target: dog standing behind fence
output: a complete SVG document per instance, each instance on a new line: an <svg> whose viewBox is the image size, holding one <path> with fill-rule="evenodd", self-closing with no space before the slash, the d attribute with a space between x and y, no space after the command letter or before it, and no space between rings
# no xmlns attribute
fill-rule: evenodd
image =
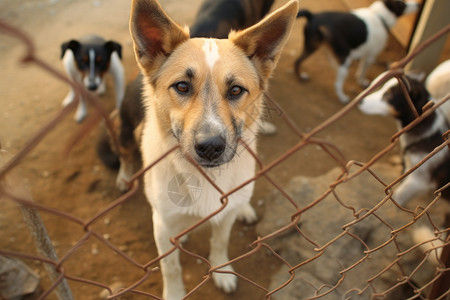
<svg viewBox="0 0 450 300"><path fill-rule="evenodd" d="M118 144L119 149L114 149L114 144L111 138L104 128L98 143L97 148L98 155L106 166L113 169L119 168L118 174L116 180L116 187L123 192L127 191L129 188L128 184L136 170L136 156L141 134L139 125L144 117L142 99L142 75L140 75L127 85L123 102L119 110L112 113L111 117L117 133L119 133ZM226 38L231 30L241 30L255 24L265 16L273 4L273 0L205 0L197 13L196 19L190 30L191 37L215 38ZM273 124L266 122L261 122L259 130L263 134L272 134L276 132L276 128Z"/></svg>
<svg viewBox="0 0 450 300"><path fill-rule="evenodd" d="M402 158L405 170L409 170L416 165L437 147L443 143L443 136L450 128L449 122L442 110L438 108L418 124L400 136L400 145L402 152ZM394 198L399 204L403 205L417 195L427 191L439 189L450 182L450 150L446 147L432 157L412 173L404 179L394 192ZM363 99L359 107L361 111L367 114L392 115L397 119L399 129L404 128L414 121L416 117L407 100L396 78L392 78L384 84L382 88ZM432 99L423 82L413 78L406 77L409 95L419 116L424 113L423 107ZM450 189L445 189L442 193L443 199L450 200ZM447 93L450 92L450 86L447 86Z"/></svg>
<svg viewBox="0 0 450 300"><path fill-rule="evenodd" d="M90 91L102 95L106 90L103 76L106 72L110 73L114 81L116 97L116 108L120 108L124 95L125 90L124 75L124 69L121 62L121 45L113 41L105 41L103 38L96 35L86 35L77 40L71 40L61 45L61 57L65 70L71 79L78 82L86 87ZM87 108L84 100L80 98L79 103L75 116L76 122L82 122L87 114ZM74 101L76 95L72 87L62 103L64 107Z"/></svg>
<svg viewBox="0 0 450 300"><path fill-rule="evenodd" d="M229 191L255 175L255 160L239 141L243 141L255 152L259 117L254 111L261 113L263 97L271 74L290 33L298 7L297 1L293 0L255 25L240 32L232 32L227 40L198 38L190 40L189 32L172 21L164 12L156 0L133 0L130 21L130 29L137 61L144 76L145 96L144 102L146 107L141 148L144 166L150 165L175 146L179 147L147 172L144 177L145 193L152 207L155 239L160 256L169 253L173 247L170 239L200 219L205 218L223 208L209 220L212 226L211 248L209 260L214 268L228 263L228 244L231 228L237 216L252 222L257 218L249 202L253 191L253 182L225 198L226 205L221 203L222 191ZM180 299L185 295L178 250L160 260L164 284L163 295L164 299ZM212 278L217 286L227 292L235 291L238 279L232 274L233 268L229 264L219 269L227 273L214 272ZM205 179L194 164L213 176L218 189Z"/></svg>
<svg viewBox="0 0 450 300"><path fill-rule="evenodd" d="M368 67L374 63L376 58L386 45L390 28L394 26L399 16L417 11L419 4L413 1L391 0L377 0L368 7L356 9L349 13L343 12L325 12L313 14L307 10L299 10L297 17L305 17L307 21L304 30L304 45L302 53L295 63L294 67L297 77L304 80L309 79L308 75L300 70L301 64L324 43L328 45L337 61L337 76L335 82L335 91L341 103L347 103L350 98L344 92L344 84L348 74L349 67L354 60L359 59L359 67L356 75L359 84L366 87L369 83L366 74Z"/></svg>

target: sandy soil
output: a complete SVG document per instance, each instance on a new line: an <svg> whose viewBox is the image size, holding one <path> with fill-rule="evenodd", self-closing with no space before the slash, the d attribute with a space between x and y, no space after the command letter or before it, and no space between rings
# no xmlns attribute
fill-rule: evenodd
<svg viewBox="0 0 450 300"><path fill-rule="evenodd" d="M94 129L65 155L67 146L73 136L80 128L72 119L72 114L58 125L22 162L17 169L19 176L17 182L20 189L28 189L35 201L86 220L101 211L121 194L114 188L115 174L103 167L96 155L95 148L98 132ZM129 1L83 0L1 0L0 5L0 19L19 27L32 37L41 58L62 72L59 47L62 42L93 32L122 43L127 81L132 79L137 72L128 31ZM2 72L0 83L0 142L8 156L14 155L38 130L60 111L60 105L68 90L67 86L36 67L19 63L24 47L14 38L0 34L0 68ZM293 76L292 64L301 49L303 22L298 21L273 77L270 90L273 97L296 123L301 131L308 132L342 108L333 91L334 72L323 49L303 65L313 78L307 83L300 84ZM114 210L92 226L111 242L139 262L146 263L157 256L152 231L150 208L141 192L134 198ZM352 111L344 118L320 134L321 138L337 146L348 160L366 161L386 146L395 128L392 119L364 116L357 111ZM98 241L91 239L82 249L63 266L68 274L89 279L109 285L119 281L127 287L143 276L143 272L121 259ZM336 163L315 146L308 146L274 169L270 174L283 187L293 175L317 176L335 167ZM0 248L34 254L32 240L15 205L0 198ZM260 138L260 154L265 163L273 161L298 142L298 138L277 113L272 113L269 118L278 126L279 132L274 136ZM84 235L83 229L73 223L46 213L41 213L60 258ZM270 273L278 268L278 262L268 253L261 251L234 266L237 271L268 288ZM262 299L264 292L241 280L239 288L235 294L228 296L216 290L212 283L208 283L191 299L207 299L214 295L214 299ZM201 0L162 0L163 5L174 19L183 24L191 24ZM233 229L230 257L236 257L250 250L249 244L257 238L253 227L237 223ZM186 286L191 289L200 282L208 267L189 256L182 256ZM388 63L403 57L405 52L392 38L387 49L381 55L377 64L370 69L369 77L374 78ZM88 285L71 282L71 287L76 299L97 299L102 289ZM191 236L185 247L206 258L209 250L203 238L205 230ZM303 0L301 5L316 11L327 9L345 10L339 1L326 1ZM262 215L264 204L261 200L272 188L263 180L258 180L253 201L258 213ZM138 289L159 295L161 291L161 278L157 272L143 283ZM42 287L47 289L49 283L40 263L27 261L42 277ZM354 97L361 89L350 79L345 88ZM107 109L113 108L113 92L111 88L103 98ZM389 162L396 152L384 158ZM282 1L276 1L275 7L281 6ZM141 299L136 296L123 299Z"/></svg>

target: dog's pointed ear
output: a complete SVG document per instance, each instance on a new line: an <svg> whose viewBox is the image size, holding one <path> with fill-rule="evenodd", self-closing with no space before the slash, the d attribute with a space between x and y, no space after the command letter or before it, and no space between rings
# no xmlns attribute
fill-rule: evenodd
<svg viewBox="0 0 450 300"><path fill-rule="evenodd" d="M132 3L130 21L130 32L134 45L134 49L137 61L143 70L147 73L157 69L168 56L182 43L189 39L189 32L177 24L165 14L159 3L155 0L133 0Z"/></svg>
<svg viewBox="0 0 450 300"><path fill-rule="evenodd" d="M242 31L230 33L229 38L235 45L242 49L247 56L252 60L262 76L266 79L269 77L275 67L284 46L290 34L298 9L298 0L292 0L285 5L272 13L255 25Z"/></svg>
<svg viewBox="0 0 450 300"><path fill-rule="evenodd" d="M67 42L66 42L61 45L61 59L63 58L67 49L71 49L75 55L77 51L78 51L81 45L77 40L71 40Z"/></svg>

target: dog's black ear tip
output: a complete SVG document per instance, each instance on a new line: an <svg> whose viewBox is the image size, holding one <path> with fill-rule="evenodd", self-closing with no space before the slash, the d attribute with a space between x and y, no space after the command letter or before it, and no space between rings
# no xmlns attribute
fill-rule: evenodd
<svg viewBox="0 0 450 300"><path fill-rule="evenodd" d="M69 47L69 45L70 41L68 41L61 44L61 57L60 57L62 60L64 56L66 51Z"/></svg>
<svg viewBox="0 0 450 300"><path fill-rule="evenodd" d="M62 55L63 57L65 52L68 49L72 49L74 52L80 46L80 42L76 41L78 40L72 40L65 42L61 45Z"/></svg>
<svg viewBox="0 0 450 300"><path fill-rule="evenodd" d="M112 52L115 51L116 51L119 56L120 59L122 59L122 45L115 41L111 40L106 42L105 41L104 47Z"/></svg>

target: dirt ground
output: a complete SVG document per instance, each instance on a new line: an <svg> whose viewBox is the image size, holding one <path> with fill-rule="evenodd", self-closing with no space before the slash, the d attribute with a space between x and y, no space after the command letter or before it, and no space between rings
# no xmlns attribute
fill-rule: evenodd
<svg viewBox="0 0 450 300"><path fill-rule="evenodd" d="M86 220L101 211L121 195L115 188L115 174L100 163L95 150L98 131L94 130L72 148L69 154L65 155L66 146L80 127L69 115L23 160L17 170L17 186L21 189L29 189L34 201ZM20 28L32 37L40 57L59 70L63 70L60 58L60 43L88 33L95 33L122 43L127 82L138 73L128 31L129 1L83 0L1 0L0 5L0 19ZM2 74L0 82L0 143L7 157L12 156L44 125L61 110L61 101L69 90L67 86L36 67L19 63L24 47L15 39L0 33L0 67ZM270 93L304 133L310 131L343 107L333 93L334 70L330 67L324 48L303 65L313 78L308 83L300 83L294 78L292 66L301 49L303 21L297 21L294 30L272 79ZM93 227L111 242L136 260L144 264L157 256L153 239L150 208L140 191L134 198L112 211ZM353 110L344 118L320 134L321 138L337 146L348 160L366 161L386 146L395 128L393 120L381 117L367 117ZM121 259L98 241L90 239L75 256L70 258L63 267L68 274L110 285L117 282L129 286L143 276L143 272ZM271 171L271 175L283 187L293 175L318 176L335 167L336 163L314 146L308 146ZM16 206L4 199L0 199L0 249L34 254L36 250ZM299 138L292 132L278 114L272 113L268 116L278 127L278 134L260 138L259 150L265 163L273 161L298 142ZM83 237L85 231L73 223L46 213L41 213L59 256L64 256L67 250ZM268 253L260 251L247 259L236 264L234 269L265 287L269 286L270 275L279 267L278 262ZM241 280L239 290L232 295L223 295L210 282L194 295L192 299L234 299L263 299L264 292ZM174 20L182 24L191 24L201 0L160 0ZM233 228L230 257L234 258L250 250L249 244L257 238L253 227L238 223ZM387 48L380 56L376 65L369 69L369 78L373 78L386 68L387 64L403 57L406 53L392 37ZM187 256L182 256L186 286L189 291L199 283L207 270L207 265ZM98 299L102 289L90 285L69 282L76 299ZM338 0L330 1L303 0L300 5L316 11L327 9L346 10L345 6ZM264 210L264 203L261 199L273 188L263 180L258 180L252 202L260 216ZM204 230L191 236L185 247L204 257L208 255L208 247L203 238ZM138 289L159 295L161 291L161 278L157 272L143 283ZM41 277L43 290L50 286L40 262L26 261ZM361 89L350 76L345 89L354 97ZM108 93L102 97L107 108L113 109L113 91L110 80ZM397 152L393 152L382 160L396 162ZM145 299L135 295L123 299ZM274 8L279 6L285 1L276 1Z"/></svg>

